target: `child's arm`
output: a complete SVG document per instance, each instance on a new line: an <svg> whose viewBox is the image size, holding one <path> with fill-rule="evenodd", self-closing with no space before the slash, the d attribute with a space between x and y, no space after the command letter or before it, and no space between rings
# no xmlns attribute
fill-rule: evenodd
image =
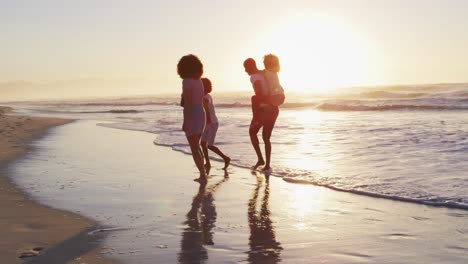
<svg viewBox="0 0 468 264"><path fill-rule="evenodd" d="M260 103L264 99L266 95L263 94L263 90L262 83L259 81L255 81L253 85L254 90L256 97L257 95L257 99Z"/></svg>
<svg viewBox="0 0 468 264"><path fill-rule="evenodd" d="M211 118L208 105L208 100L207 98L203 98L203 106L205 111L206 117L206 124L210 124L211 122Z"/></svg>

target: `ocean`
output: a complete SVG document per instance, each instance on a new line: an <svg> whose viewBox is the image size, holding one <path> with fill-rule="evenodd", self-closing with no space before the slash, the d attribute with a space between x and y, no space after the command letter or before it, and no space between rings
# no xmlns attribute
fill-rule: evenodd
<svg viewBox="0 0 468 264"><path fill-rule="evenodd" d="M280 177L287 182L319 185L337 190L390 199L440 206L468 209L468 84L440 84L436 85L423 85L364 88L326 95L298 94L287 93L286 103L282 106L272 137L272 176ZM154 144L166 146L189 155L190 150L181 128L182 122L182 107L178 106L180 95L159 96L28 102L5 102L1 104L18 108L20 113L94 120L100 120L99 125L119 129L144 131L154 134ZM248 132L251 116L249 93L224 94L212 93L220 125L215 144L232 159L231 166L250 167L256 163L256 155L250 143ZM211 152L213 159L219 158Z"/></svg>

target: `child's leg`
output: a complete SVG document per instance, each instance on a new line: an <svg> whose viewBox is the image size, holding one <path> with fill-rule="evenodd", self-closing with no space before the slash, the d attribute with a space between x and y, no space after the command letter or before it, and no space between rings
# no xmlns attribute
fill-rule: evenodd
<svg viewBox="0 0 468 264"><path fill-rule="evenodd" d="M211 123L208 130L206 130L206 142L208 146L208 150L209 149L214 152L221 157L222 157L225 163L225 165L223 169L225 169L229 166L230 160L230 158L223 153L216 147L214 145L215 140L218 128L218 123Z"/></svg>
<svg viewBox="0 0 468 264"><path fill-rule="evenodd" d="M205 160L205 166L204 164L205 170L209 170L208 169L206 169L211 167L210 160L208 154L208 149L207 142L202 140L201 145Z"/></svg>
<svg viewBox="0 0 468 264"><path fill-rule="evenodd" d="M222 157L225 163L225 165L223 169L225 169L229 166L231 159L223 153L220 149L213 145L209 146L208 145L208 150L209 149L221 157Z"/></svg>

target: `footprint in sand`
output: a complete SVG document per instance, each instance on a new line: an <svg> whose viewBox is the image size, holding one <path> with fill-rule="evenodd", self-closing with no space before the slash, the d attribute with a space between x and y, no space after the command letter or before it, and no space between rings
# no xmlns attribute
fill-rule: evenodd
<svg viewBox="0 0 468 264"><path fill-rule="evenodd" d="M391 240L406 239L416 239L416 237L412 235L401 233L394 233L392 234L388 234L384 235L384 238L391 239Z"/></svg>
<svg viewBox="0 0 468 264"><path fill-rule="evenodd" d="M468 217L468 213L447 213L448 216L460 218L463 217Z"/></svg>
<svg viewBox="0 0 468 264"><path fill-rule="evenodd" d="M352 263L357 263L357 262L361 263L364 262L368 262L373 256L361 253L353 252L337 252L336 255L346 259L348 263L348 261Z"/></svg>
<svg viewBox="0 0 468 264"><path fill-rule="evenodd" d="M363 218L363 220L375 222L382 222L384 221L379 219L373 218Z"/></svg>
<svg viewBox="0 0 468 264"><path fill-rule="evenodd" d="M446 247L448 248L446 249L450 249L448 250L453 251L458 253L462 252L460 253L468 253L468 248L463 247L459 246L450 245Z"/></svg>
<svg viewBox="0 0 468 264"><path fill-rule="evenodd" d="M456 231L465 237L467 237L468 239L468 229L456 229Z"/></svg>
<svg viewBox="0 0 468 264"><path fill-rule="evenodd" d="M422 217L410 217L413 218L415 220L419 221L423 221L430 220L430 218Z"/></svg>

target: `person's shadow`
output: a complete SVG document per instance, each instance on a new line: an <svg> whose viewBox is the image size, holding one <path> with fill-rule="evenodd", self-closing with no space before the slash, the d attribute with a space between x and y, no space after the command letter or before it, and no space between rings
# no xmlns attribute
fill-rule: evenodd
<svg viewBox="0 0 468 264"><path fill-rule="evenodd" d="M271 219L271 213L269 207L269 176L266 176L266 182L263 189L263 197L259 198L263 180L262 176L257 175L257 183L251 198L248 204L248 218L250 230L249 244L250 248L248 252L248 259L249 263L277 263L281 261L280 257L280 253L283 248L282 248L280 243L276 241L275 233L273 223ZM260 199L260 205L258 203Z"/></svg>
<svg viewBox="0 0 468 264"><path fill-rule="evenodd" d="M204 263L208 258L208 253L204 245L214 245L213 234L212 230L215 225L217 215L214 200L214 194L221 184L225 182L229 179L227 171L226 171L223 179L213 184L208 185L207 183L201 184L200 185L198 192L193 199L190 211L186 215L186 221L182 224L186 225L182 234L181 246L181 250L178 256L179 263Z"/></svg>

